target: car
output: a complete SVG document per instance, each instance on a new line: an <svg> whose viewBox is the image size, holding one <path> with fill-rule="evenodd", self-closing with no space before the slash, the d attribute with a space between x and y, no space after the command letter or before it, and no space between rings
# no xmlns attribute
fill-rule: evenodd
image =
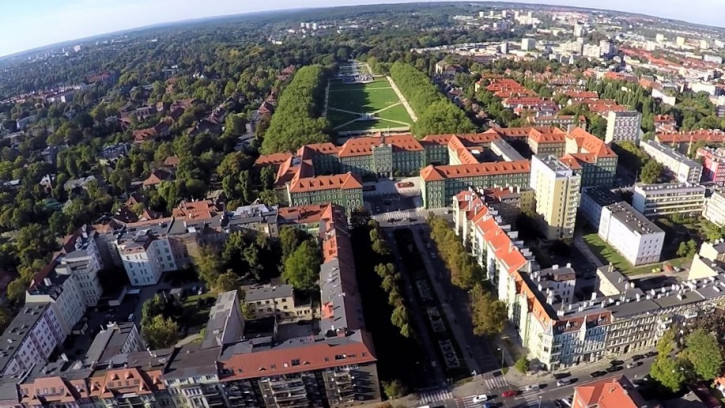
<svg viewBox="0 0 725 408"><path fill-rule="evenodd" d="M562 404L566 407L571 407L572 405L572 397L568 397L570 398L565 398L560 400Z"/></svg>
<svg viewBox="0 0 725 408"><path fill-rule="evenodd" d="M620 360L612 360L610 363L611 366L619 366L624 365L624 361Z"/></svg>
<svg viewBox="0 0 725 408"><path fill-rule="evenodd" d="M481 403L486 401L489 399L487 395L485 394L475 395L472 401L475 404Z"/></svg>
<svg viewBox="0 0 725 408"><path fill-rule="evenodd" d="M515 390L508 390L503 392L502 393L502 397L513 397L517 395L517 391Z"/></svg>
<svg viewBox="0 0 725 408"><path fill-rule="evenodd" d="M526 386L524 391L530 391L539 390L540 388L539 384L532 384L527 386Z"/></svg>
<svg viewBox="0 0 725 408"><path fill-rule="evenodd" d="M657 356L658 352L656 351L650 351L646 353L645 354L645 355L647 358Z"/></svg>
<svg viewBox="0 0 725 408"><path fill-rule="evenodd" d="M573 379L566 377L568 378L562 378L557 381L556 385L559 387L566 385L571 384L572 380Z"/></svg>
<svg viewBox="0 0 725 408"><path fill-rule="evenodd" d="M609 367L605 368L606 372L611 373L619 371L624 369L624 367L622 366L611 366Z"/></svg>
<svg viewBox="0 0 725 408"><path fill-rule="evenodd" d="M483 404L481 408L494 408L494 407L493 403L487 402Z"/></svg>
<svg viewBox="0 0 725 408"><path fill-rule="evenodd" d="M607 373L608 372L599 370L600 371L597 371L590 373L591 377L596 378L596 377L600 377L607 374Z"/></svg>
<svg viewBox="0 0 725 408"><path fill-rule="evenodd" d="M631 362L626 365L626 368L629 369L637 367L643 363L640 362Z"/></svg>
<svg viewBox="0 0 725 408"><path fill-rule="evenodd" d="M558 380L564 378L572 376L570 375L572 374L568 372L565 372L561 373L557 373L553 374L554 378Z"/></svg>
<svg viewBox="0 0 725 408"><path fill-rule="evenodd" d="M130 313L132 314L129 314L128 319L129 322L132 322L133 321L135 316L134 313Z"/></svg>
<svg viewBox="0 0 725 408"><path fill-rule="evenodd" d="M644 359L645 357L644 355L638 354L640 355L636 355L632 356L632 361L636 362L637 361Z"/></svg>

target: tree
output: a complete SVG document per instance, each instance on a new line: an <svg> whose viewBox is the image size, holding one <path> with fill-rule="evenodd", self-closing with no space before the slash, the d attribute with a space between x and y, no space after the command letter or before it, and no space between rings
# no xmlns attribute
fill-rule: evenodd
<svg viewBox="0 0 725 408"><path fill-rule="evenodd" d="M156 349L171 347L177 342L179 334L179 328L176 322L169 318L165 318L161 315L155 315L148 324L142 325L141 332L144 339L147 343L149 348Z"/></svg>
<svg viewBox="0 0 725 408"><path fill-rule="evenodd" d="M252 194L252 189L250 175L249 170L243 170L239 175L239 179L238 188L240 192L242 199L247 203L251 202Z"/></svg>
<svg viewBox="0 0 725 408"><path fill-rule="evenodd" d="M692 239L685 242L681 242L679 246L677 251L677 255L681 257L691 257L695 255L697 251L697 242Z"/></svg>
<svg viewBox="0 0 725 408"><path fill-rule="evenodd" d="M291 285L296 289L304 291L314 290L316 288L321 261L318 246L310 240L305 240L298 248L291 253L284 263L284 269L282 275L283 280Z"/></svg>
<svg viewBox="0 0 725 408"><path fill-rule="evenodd" d="M390 399L394 399L402 397L406 394L406 390L404 386L400 380L395 379L389 382L382 381L384 394Z"/></svg>
<svg viewBox="0 0 725 408"><path fill-rule="evenodd" d="M258 196L258 200L262 203L266 205L271 206L279 205L280 201L279 196L276 191L272 190L262 190Z"/></svg>
<svg viewBox="0 0 725 408"><path fill-rule="evenodd" d="M650 369L650 373L651 377L658 381L661 385L667 388L673 392L677 392L682 386L685 380L685 375L684 368L679 360L666 356L658 355L655 359Z"/></svg>
<svg viewBox="0 0 725 408"><path fill-rule="evenodd" d="M399 328L408 323L409 319L408 313L406 307L401 304L395 307L391 315L391 323L395 326Z"/></svg>
<svg viewBox="0 0 725 408"><path fill-rule="evenodd" d="M291 226L283 226L279 232L279 241L282 254L282 263L284 263L288 256L296 250L305 239L306 234L302 231Z"/></svg>
<svg viewBox="0 0 725 408"><path fill-rule="evenodd" d="M200 254L194 258L195 263L198 274L201 279L205 283L207 287L215 287L222 270L222 262L218 252L211 247L206 246L200 248Z"/></svg>
<svg viewBox="0 0 725 408"><path fill-rule="evenodd" d="M685 341L686 347L684 351L684 355L692 364L695 372L699 378L708 381L712 380L720 375L723 362L723 356L717 338L711 333L707 332L702 329L697 329L686 337Z"/></svg>
<svg viewBox="0 0 725 408"><path fill-rule="evenodd" d="M530 363L528 359L524 356L521 356L515 363L515 368L521 373L526 373L529 369Z"/></svg>
<svg viewBox="0 0 725 408"><path fill-rule="evenodd" d="M647 184L652 184L657 182L660 178L663 172L664 168L662 165L653 160L649 160L642 168L640 175L640 182Z"/></svg>
<svg viewBox="0 0 725 408"><path fill-rule="evenodd" d="M266 166L261 169L260 174L260 183L263 190L269 190L273 188L276 177L276 172L273 166Z"/></svg>
<svg viewBox="0 0 725 408"><path fill-rule="evenodd" d="M508 319L506 304L496 299L479 284L472 288L471 299L473 314L474 335L492 335L502 332Z"/></svg>
<svg viewBox="0 0 725 408"><path fill-rule="evenodd" d="M224 292L235 290L239 289L240 285L239 284L239 277L234 273L229 271L220 275L217 279L215 287Z"/></svg>

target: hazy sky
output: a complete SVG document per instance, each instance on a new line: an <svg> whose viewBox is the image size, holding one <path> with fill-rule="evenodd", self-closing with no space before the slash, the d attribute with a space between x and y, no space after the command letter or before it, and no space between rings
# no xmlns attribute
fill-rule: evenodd
<svg viewBox="0 0 725 408"><path fill-rule="evenodd" d="M197 18L278 9L308 7L324 7L360 4L412 2L408 0L275 0L270 2L249 0L0 0L0 56L50 44L152 24ZM635 12L712 25L723 25L721 18L725 13L725 0L610 0L606 2L599 0L521 0L522 3L541 3L578 6Z"/></svg>

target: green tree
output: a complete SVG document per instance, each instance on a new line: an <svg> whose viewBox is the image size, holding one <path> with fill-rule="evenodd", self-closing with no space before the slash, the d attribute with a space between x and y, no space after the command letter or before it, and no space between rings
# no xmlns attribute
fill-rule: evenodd
<svg viewBox="0 0 725 408"><path fill-rule="evenodd" d="M238 188L240 192L242 199L247 203L251 202L252 196L252 188L249 170L243 170L239 175L239 179Z"/></svg>
<svg viewBox="0 0 725 408"><path fill-rule="evenodd" d="M502 332L508 319L506 304L496 299L479 284L473 287L471 294L471 300L473 316L472 317L474 328L474 334L479 335L492 335Z"/></svg>
<svg viewBox="0 0 725 408"><path fill-rule="evenodd" d="M296 289L304 291L314 290L316 288L321 261L318 246L310 240L305 240L301 245L294 250L285 261L282 276L283 280L291 285Z"/></svg>
<svg viewBox="0 0 725 408"><path fill-rule="evenodd" d="M640 182L647 184L652 184L658 182L658 181L662 175L664 168L662 165L653 160L649 160L642 168L640 175Z"/></svg>
<svg viewBox="0 0 725 408"><path fill-rule="evenodd" d="M270 190L273 188L276 177L276 172L273 166L266 166L261 169L260 174L260 183L263 190Z"/></svg>
<svg viewBox="0 0 725 408"><path fill-rule="evenodd" d="M215 286L220 275L223 267L221 258L216 250L208 246L204 246L200 248L200 254L193 259L200 278L206 285L208 287L215 287Z"/></svg>
<svg viewBox="0 0 725 408"><path fill-rule="evenodd" d="M720 375L723 363L723 356L717 338L711 333L707 332L702 329L697 329L686 337L685 342L686 346L684 350L684 355L692 364L695 372L699 378L706 381L710 381L716 378Z"/></svg>
<svg viewBox="0 0 725 408"><path fill-rule="evenodd" d="M382 383L384 392L386 396L390 399L394 399L402 397L406 394L406 390L404 386L400 380L396 379L388 382L383 381Z"/></svg>
<svg viewBox="0 0 725 408"><path fill-rule="evenodd" d="M228 271L220 275L217 279L215 287L219 289L220 291L225 292L239 289L240 285L239 284L239 276L232 272Z"/></svg>
<svg viewBox="0 0 725 408"><path fill-rule="evenodd" d="M683 366L679 360L666 356L658 355L655 359L650 369L650 376L657 381L663 386L676 393L682 386L686 378Z"/></svg>
<svg viewBox="0 0 725 408"><path fill-rule="evenodd" d="M271 206L279 205L280 201L279 196L276 191L272 190L262 190L258 196L258 200L262 203L266 205Z"/></svg>
<svg viewBox="0 0 725 408"><path fill-rule="evenodd" d="M178 324L170 318L165 318L161 315L155 315L148 324L142 326L141 332L144 339L151 349L157 349L171 347L178 341L179 331Z"/></svg>
<svg viewBox="0 0 725 408"><path fill-rule="evenodd" d="M524 356L521 356L515 363L515 367L520 373L524 373L528 372L530 364L529 360Z"/></svg>
<svg viewBox="0 0 725 408"><path fill-rule="evenodd" d="M279 240L282 256L282 263L284 263L288 256L294 252L306 238L304 232L291 226L283 226L279 232Z"/></svg>

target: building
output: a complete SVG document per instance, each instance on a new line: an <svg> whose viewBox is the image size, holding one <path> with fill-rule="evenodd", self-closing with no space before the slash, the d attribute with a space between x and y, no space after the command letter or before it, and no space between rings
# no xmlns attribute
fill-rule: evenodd
<svg viewBox="0 0 725 408"><path fill-rule="evenodd" d="M48 359L57 346L62 344L66 336L61 326L59 317L49 303L27 303L19 312L0 337L0 376L10 376L31 369L34 365L48 361Z"/></svg>
<svg viewBox="0 0 725 408"><path fill-rule="evenodd" d="M241 315L241 311L237 291L233 291L223 292L218 295L215 304L211 309L209 313L209 319L204 331L204 336L201 346L201 350L216 348L236 342L243 336L245 322Z"/></svg>
<svg viewBox="0 0 725 408"><path fill-rule="evenodd" d="M655 132L657 133L676 132L677 128L676 120L673 116L669 115L655 115L653 118L655 128Z"/></svg>
<svg viewBox="0 0 725 408"><path fill-rule="evenodd" d="M725 185L725 151L721 148L714 148L702 147L697 150L696 155L696 159L703 158L703 171L702 182L711 182L720 185Z"/></svg>
<svg viewBox="0 0 725 408"><path fill-rule="evenodd" d="M597 186L601 186L608 187L613 185L616 172L618 157L602 140L580 128L575 128L566 135L566 154L560 160L581 175L582 183L582 187Z"/></svg>
<svg viewBox="0 0 725 408"><path fill-rule="evenodd" d="M646 402L626 376L618 376L604 379L588 383L588 384L575 387L574 395L572 401L572 408L647 408L648 406Z"/></svg>
<svg viewBox="0 0 725 408"><path fill-rule="evenodd" d="M362 192L362 179L357 175L349 172L344 174L327 176L320 176L308 178L295 178L288 186L288 201L291 206L300 206L327 203L333 203L343 206L350 211L363 205Z"/></svg>
<svg viewBox="0 0 725 408"><path fill-rule="evenodd" d="M711 222L721 227L725 226L725 195L720 191L714 191L710 197L705 202L703 216L705 218Z"/></svg>
<svg viewBox="0 0 725 408"><path fill-rule="evenodd" d="M657 184L647 185L639 184L635 185L632 204L635 209L649 218L654 218L666 215L677 214L698 214L702 213L704 206L706 188L703 186L681 183L677 184Z"/></svg>
<svg viewBox="0 0 725 408"><path fill-rule="evenodd" d="M313 308L310 299L302 299L294 290L291 285L283 284L285 285L274 286L268 285L260 287L252 287L245 289L246 295L244 301L251 320L261 319L271 317L276 317L278 321L287 321L296 322L300 320L310 320L318 314Z"/></svg>
<svg viewBox="0 0 725 408"><path fill-rule="evenodd" d="M631 264L635 266L651 263L659 262L665 238L665 232L624 201L602 207L598 235L615 249Z"/></svg>
<svg viewBox="0 0 725 408"><path fill-rule="evenodd" d="M609 111L607 118L607 124L605 140L606 143L625 141L631 141L635 142L639 141L641 133L641 124L642 114L636 111Z"/></svg>
<svg viewBox="0 0 725 408"><path fill-rule="evenodd" d="M227 228L232 231L236 231L240 230L261 233L271 237L278 237L278 206L268 206L264 204L252 204L236 208L227 225Z"/></svg>
<svg viewBox="0 0 725 408"><path fill-rule="evenodd" d="M692 146L699 142L716 145L725 142L725 133L720 130L703 129L687 132L672 132L656 133L655 140L665 145L669 145L672 149L677 150L684 154L688 154Z"/></svg>
<svg viewBox="0 0 725 408"><path fill-rule="evenodd" d="M599 229L602 213L602 208L621 201L611 190L603 187L590 187L586 188L583 188L581 197L580 210L581 215L585 218L590 225L597 230Z"/></svg>
<svg viewBox="0 0 725 408"><path fill-rule="evenodd" d="M183 251L183 246L176 240L166 235L167 229L173 221L166 219L150 225L143 225L141 229L129 228L118 241L117 246L124 267L132 286L147 286L157 284L163 272L179 270L174 253Z"/></svg>
<svg viewBox="0 0 725 408"><path fill-rule="evenodd" d="M85 355L84 364L89 365L97 364L105 365L117 355L138 351L142 350L142 344L138 329L133 322L124 322L120 323L110 323L97 334Z"/></svg>
<svg viewBox="0 0 725 408"><path fill-rule="evenodd" d="M535 50L536 46L536 40L531 38L523 38L521 42L521 49L524 51L530 51Z"/></svg>
<svg viewBox="0 0 725 408"><path fill-rule="evenodd" d="M640 142L641 148L653 159L658 163L662 164L671 177L681 183L688 183L695 184L699 183L703 172L703 166L698 162L688 158L687 156L656 141L652 140Z"/></svg>
<svg viewBox="0 0 725 408"><path fill-rule="evenodd" d="M57 265L57 260L54 260L35 276L30 288L26 292L26 304L39 303L44 304L49 303L59 323L64 336L70 335L74 325L80 321L86 311L86 302L83 298L77 275L67 273L67 269L63 268L54 269Z"/></svg>
<svg viewBox="0 0 725 408"><path fill-rule="evenodd" d="M595 286L598 290L591 296L578 299L576 291L571 298L567 296L569 284L571 273L565 267L558 282L556 272L541 270L531 252L518 237L517 231L502 223L497 213L488 208L480 195L468 190L456 195L454 208L455 231L464 241L472 254L485 269L489 280L497 292L498 298L507 304L509 322L516 331L516 339L529 351L528 358L537 361L549 370L558 370L623 354L652 348L671 324L686 324L725 297L721 288L725 283L725 268L705 278L692 279L673 285L667 282L662 286L642 288L609 265L599 268Z"/></svg>
<svg viewBox="0 0 725 408"><path fill-rule="evenodd" d="M532 156L530 187L536 192L536 212L543 217L544 224L543 231L548 240L560 239L569 239L573 237L577 211L580 201L581 176L575 174L572 169L552 155L544 156Z"/></svg>

